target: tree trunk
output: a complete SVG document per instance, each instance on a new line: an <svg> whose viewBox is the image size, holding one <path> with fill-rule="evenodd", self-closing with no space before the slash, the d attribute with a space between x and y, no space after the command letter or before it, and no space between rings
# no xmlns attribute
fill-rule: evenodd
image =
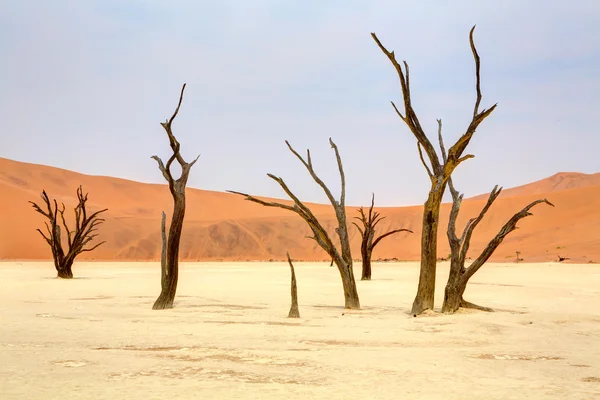
<svg viewBox="0 0 600 400"><path fill-rule="evenodd" d="M298 303L297 292L297 285L295 273L293 264L290 257L288 252L287 256L288 262L290 266L291 272L291 306L289 311L288 318L300 318Z"/></svg>
<svg viewBox="0 0 600 400"><path fill-rule="evenodd" d="M421 256L420 273L417 293L411 311L412 315L417 315L428 309L433 310L434 306L435 285L437 260L437 239L439 220L440 206L445 189L446 183L442 183L439 188L435 187L430 191L429 196L424 206L421 247Z"/></svg>
<svg viewBox="0 0 600 400"><path fill-rule="evenodd" d="M457 311L461 304L466 287L467 281L462 279L463 274L462 273L463 267L460 262L459 258L460 256L456 250L452 256L449 276L445 290L445 294L442 309L442 313L453 313Z"/></svg>
<svg viewBox="0 0 600 400"><path fill-rule="evenodd" d="M361 280L371 280L371 253L372 252L368 251L367 252L363 254L362 267L362 273Z"/></svg>
<svg viewBox="0 0 600 400"><path fill-rule="evenodd" d="M371 262L373 246L374 230L367 226L363 235L363 239L361 244L362 266L362 271L361 280L371 280Z"/></svg>
<svg viewBox="0 0 600 400"><path fill-rule="evenodd" d="M73 261L69 261L65 260L62 265L58 268L57 269L57 274L58 278L68 279L72 279L73 277L72 267Z"/></svg>
<svg viewBox="0 0 600 400"><path fill-rule="evenodd" d="M353 272L352 265L345 262L340 258L336 257L335 262L337 266L340 273L343 285L345 304L345 309L360 309L360 304L359 297Z"/></svg>
<svg viewBox="0 0 600 400"><path fill-rule="evenodd" d="M176 183L176 191L173 196L174 200L174 205L173 214L170 226L167 244L166 259L166 270L165 285L162 285L161 292L153 306L154 310L168 309L173 308L174 299L176 294L178 279L178 261L179 247L185 213L185 185L180 189Z"/></svg>

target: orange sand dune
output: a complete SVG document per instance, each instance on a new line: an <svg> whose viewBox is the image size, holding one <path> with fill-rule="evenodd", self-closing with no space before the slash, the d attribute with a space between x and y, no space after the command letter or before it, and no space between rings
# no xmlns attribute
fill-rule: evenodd
<svg viewBox="0 0 600 400"><path fill-rule="evenodd" d="M81 259L114 260L158 260L160 250L160 210L166 210L169 216L172 204L166 185L146 184L110 177L90 176L56 168L25 163L0 158L0 259L50 259L51 255L47 245L35 230L44 227L43 217L32 210L29 200L38 201L42 188L70 208L74 205L76 188L81 184L90 194L91 209L110 208L105 214L106 222L101 226L99 239L108 242L93 252L82 254ZM499 261L513 261L517 250L526 261L554 260L560 255L579 262L600 261L600 182L593 185L600 175L558 174L545 180L506 191L507 195L499 199L479 226L473 238L470 255L475 257L509 217L537 198L546 197L555 204L555 208L541 204L533 210L534 215L521 221L519 230L510 235L492 258ZM287 250L296 259L323 260L328 257L312 240L305 238L310 232L303 220L285 210L264 207L245 201L240 197L225 193L189 189L187 193L188 204L180 254L183 260L258 260L283 259ZM422 206L378 209L388 217L380 223L380 229L385 230L400 227L412 229L414 234L402 233L382 241L374 253L374 258L419 260ZM486 198L464 200L459 226L478 213ZM442 223L439 238L439 257L446 257L449 251L445 231L450 204L442 206ZM330 206L310 204L311 208L321 219L332 233L336 223ZM358 232L352 225L350 229L354 258L360 258ZM356 207L348 207L348 218L356 216Z"/></svg>
<svg viewBox="0 0 600 400"><path fill-rule="evenodd" d="M600 185L600 173L591 174L587 174L575 172L561 172L544 179L527 184L503 190L500 197L517 197L522 195L535 194L542 194L574 188L580 188L590 186L595 186ZM470 199L487 199L489 194L481 194Z"/></svg>

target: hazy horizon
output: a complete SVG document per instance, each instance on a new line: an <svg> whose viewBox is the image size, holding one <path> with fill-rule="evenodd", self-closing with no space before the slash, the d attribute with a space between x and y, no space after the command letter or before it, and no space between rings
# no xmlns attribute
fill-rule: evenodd
<svg viewBox="0 0 600 400"><path fill-rule="evenodd" d="M373 191L379 207L423 204L430 184L418 157L415 138L390 107L390 99L401 104L401 92L395 70L370 37L371 32L410 65L413 105L432 142L436 134L436 118L443 118L445 143L448 147L464 132L470 121L475 98L474 64L468 42L468 30L476 23L475 41L481 58L482 108L498 103L498 108L479 128L467 150L477 157L460 165L455 174L456 187L468 196L486 193L497 184L507 188L538 180L559 172L600 172L596 154L600 141L593 116L600 105L600 47L599 4L592 1L559 2L555 1L485 3L470 1L416 3L384 1L302 1L208 2L174 1L167 4L155 0L122 2L114 1L25 1L6 4L0 19L0 45L5 61L0 67L0 115L5 123L0 139L0 157L72 170L85 174L111 176L151 183L165 183L151 155L169 156L168 138L159 124L173 113L182 83L187 83L185 99L173 127L187 161L202 153L190 176L188 187L217 191L236 190L269 197L285 197L279 186L265 175L269 172L282 177L302 200L325 203L326 197L285 145L286 138L300 153L310 147L315 168L335 194L339 192L339 179L328 137L338 143L347 178L347 204L367 204Z"/></svg>

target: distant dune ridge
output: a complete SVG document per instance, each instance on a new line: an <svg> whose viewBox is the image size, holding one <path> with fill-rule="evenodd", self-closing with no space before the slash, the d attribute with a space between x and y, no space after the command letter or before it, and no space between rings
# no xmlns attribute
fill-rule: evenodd
<svg viewBox="0 0 600 400"><path fill-rule="evenodd" d="M43 217L33 211L28 201L38 201L42 189L71 209L76 203L76 187L83 185L84 192L89 192L89 204L92 210L109 207L105 214L106 222L99 228L99 239L108 242L92 252L81 254L80 259L139 261L160 260L160 219L162 209L171 214L172 202L166 185L141 183L117 178L85 175L61 169L0 158L0 259L17 260L51 260L50 249L35 229L44 227ZM558 254L575 262L600 262L600 174L559 173L546 179L504 191L477 228L471 243L470 256L474 258L513 214L535 199L547 197L556 207L535 207L532 216L520 221L518 230L509 235L491 259L497 261L513 261L517 250L526 262L555 261ZM282 209L268 208L248 202L233 194L187 188L187 208L179 257L184 261L211 261L284 260L287 250L295 259L315 261L327 259L328 255L311 240L305 238L310 232L302 218ZM413 230L414 234L400 233L384 241L374 250L373 259L419 260L422 206L391 208L375 208L387 217L379 224L379 229L386 230L403 227ZM468 219L477 215L487 198L486 194L463 201L457 227L461 230ZM307 204L332 232L336 222L330 205ZM450 253L445 234L450 204L443 204L438 257L445 257ZM350 231L354 259L360 258L360 235L352 225ZM347 208L349 219L357 215L356 207Z"/></svg>

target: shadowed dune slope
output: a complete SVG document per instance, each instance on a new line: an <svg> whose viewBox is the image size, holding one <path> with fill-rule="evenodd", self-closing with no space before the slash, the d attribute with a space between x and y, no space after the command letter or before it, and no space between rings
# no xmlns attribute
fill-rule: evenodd
<svg viewBox="0 0 600 400"><path fill-rule="evenodd" d="M160 214L163 209L170 215L172 201L166 185L146 184L117 178L85 175L61 169L0 158L0 259L51 259L50 249L35 229L44 227L44 218L33 211L28 201L39 201L42 188L70 208L75 205L76 188L81 184L90 195L89 204L92 210L107 208L105 224L100 226L99 239L107 242L92 253L82 253L81 259L112 260L158 260L160 249ZM600 261L600 174L589 175L569 173L561 173L541 181L505 191L478 227L471 243L470 256L475 257L510 216L535 199L546 197L555 204L555 208L542 204L533 209L534 215L521 221L518 230L509 236L494 255L493 261L513 261L517 250L526 261L555 260L559 254L577 262ZM303 220L286 210L262 207L231 194L194 189L187 189L188 204L180 254L183 260L283 260L287 250L295 259L324 260L328 257L312 240L306 238L310 232ZM386 230L401 227L412 229L414 234L401 233L381 242L374 253L374 258L396 258L400 260L419 260L422 206L377 209L387 218L380 223L379 229ZM487 196L464 200L458 223L460 229L469 218L476 216L485 202ZM330 206L311 204L311 208L322 220L331 233L335 229L336 222ZM442 206L442 220L439 238L439 257L446 257L449 251L445 232L450 204ZM354 259L360 258L360 236L352 225L350 229ZM348 219L357 215L355 207L348 207Z"/></svg>

